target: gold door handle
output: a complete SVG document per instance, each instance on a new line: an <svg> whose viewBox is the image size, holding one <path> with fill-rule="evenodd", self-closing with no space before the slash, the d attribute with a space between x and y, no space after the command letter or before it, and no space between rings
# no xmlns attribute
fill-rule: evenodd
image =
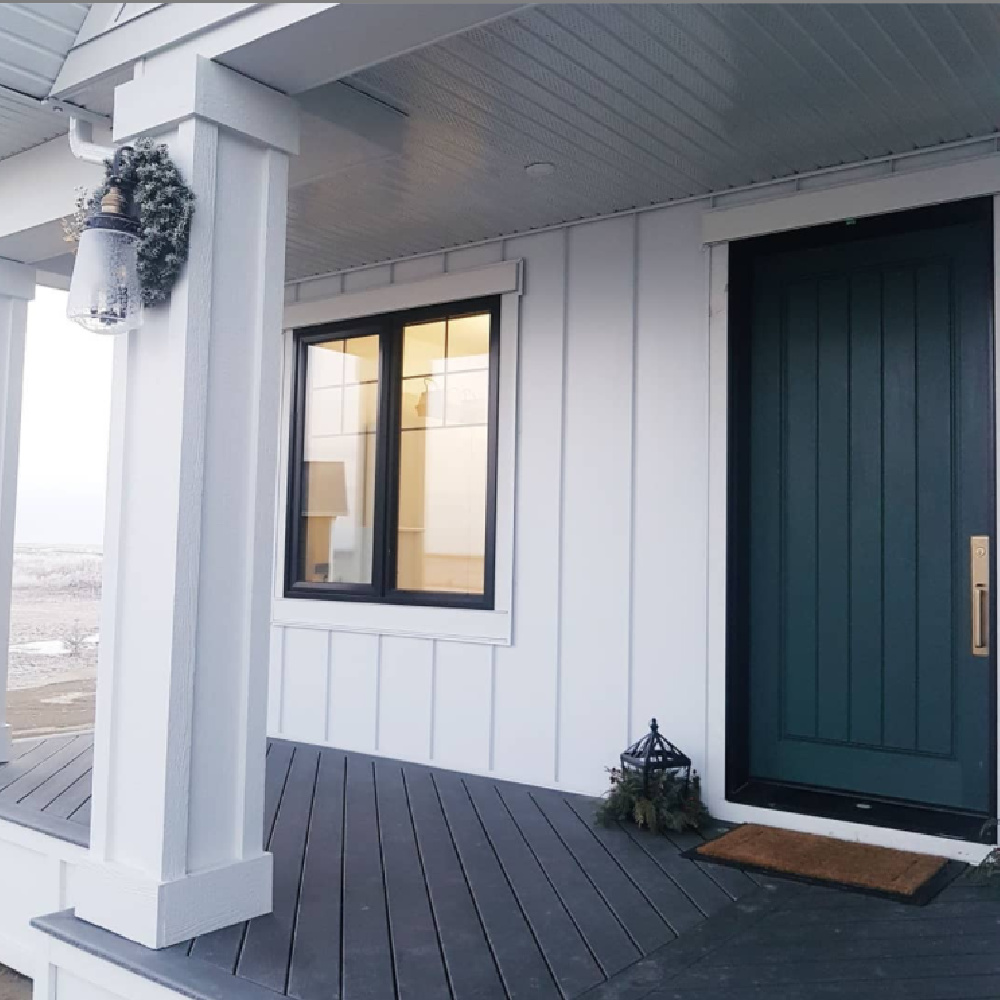
<svg viewBox="0 0 1000 1000"><path fill-rule="evenodd" d="M972 617L972 655L981 657L989 656L990 581L989 536L970 536L970 574Z"/></svg>

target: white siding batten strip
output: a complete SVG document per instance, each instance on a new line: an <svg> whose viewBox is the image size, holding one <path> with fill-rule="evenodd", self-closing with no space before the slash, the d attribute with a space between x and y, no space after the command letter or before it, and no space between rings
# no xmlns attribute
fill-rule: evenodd
<svg viewBox="0 0 1000 1000"><path fill-rule="evenodd" d="M629 559L628 580L628 613L626 727L627 745L632 745L633 733L635 666L635 608L636 576L636 525L638 496L637 489L639 378L638 370L639 354L639 325L640 217L636 214L633 218L632 303L631 322L632 356L630 451L630 477L629 486L630 504L628 542Z"/></svg>
<svg viewBox="0 0 1000 1000"><path fill-rule="evenodd" d="M559 452L559 514L557 538L558 592L556 623L555 717L554 726L554 757L553 780L558 784L561 779L561 743L562 721L563 630L564 610L563 602L564 580L563 562L564 552L564 530L566 506L566 461L565 432L567 421L567 402L570 278L570 229L563 229L562 345L561 350L562 362L560 392L560 426L561 430Z"/></svg>

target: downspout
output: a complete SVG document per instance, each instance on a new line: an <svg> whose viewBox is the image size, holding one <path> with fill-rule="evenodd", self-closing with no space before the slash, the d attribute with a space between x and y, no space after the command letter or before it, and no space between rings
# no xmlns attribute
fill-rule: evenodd
<svg viewBox="0 0 1000 1000"><path fill-rule="evenodd" d="M69 143L72 154L78 159L88 162L102 164L114 157L115 151L114 146L104 146L93 142L93 123L71 115L69 125Z"/></svg>

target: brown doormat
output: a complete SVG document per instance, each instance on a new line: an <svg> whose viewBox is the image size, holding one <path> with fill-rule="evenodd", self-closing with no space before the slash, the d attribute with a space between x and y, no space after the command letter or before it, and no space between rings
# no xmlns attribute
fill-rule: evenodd
<svg viewBox="0 0 1000 1000"><path fill-rule="evenodd" d="M866 893L920 905L929 901L965 867L941 858L747 823L686 853L692 858Z"/></svg>

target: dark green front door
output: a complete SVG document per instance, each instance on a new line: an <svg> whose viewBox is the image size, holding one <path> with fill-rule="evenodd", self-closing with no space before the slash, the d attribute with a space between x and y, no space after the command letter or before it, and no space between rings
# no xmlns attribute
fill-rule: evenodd
<svg viewBox="0 0 1000 1000"><path fill-rule="evenodd" d="M983 813L991 807L993 778L993 655L973 655L970 536L987 536L995 542L991 228L986 220L829 243L825 246L758 254L749 261L751 323L746 377L745 656L750 778ZM992 622L992 598L981 605Z"/></svg>

